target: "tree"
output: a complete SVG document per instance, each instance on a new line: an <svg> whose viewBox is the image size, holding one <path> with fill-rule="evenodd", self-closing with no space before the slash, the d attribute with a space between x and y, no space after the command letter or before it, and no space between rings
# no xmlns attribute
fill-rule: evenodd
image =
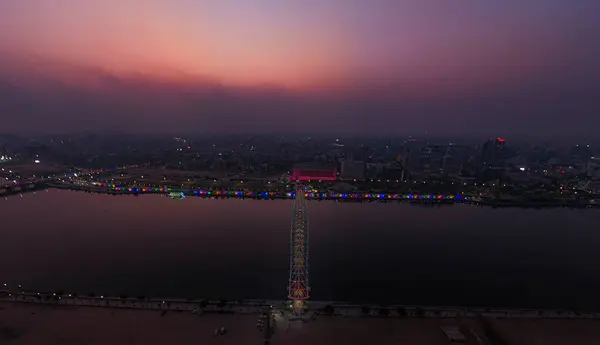
<svg viewBox="0 0 600 345"><path fill-rule="evenodd" d="M328 315L332 315L335 311L333 306L329 304L322 309L323 313L327 314Z"/></svg>
<svg viewBox="0 0 600 345"><path fill-rule="evenodd" d="M383 307L379 309L379 315L382 316L389 316L390 312L391 311L387 308Z"/></svg>
<svg viewBox="0 0 600 345"><path fill-rule="evenodd" d="M423 309L419 307L418 306L415 310L415 315L418 317L424 317L425 315L425 313Z"/></svg>
<svg viewBox="0 0 600 345"><path fill-rule="evenodd" d="M226 306L227 301L224 299L220 299L218 302L217 306L218 308L222 308Z"/></svg>
<svg viewBox="0 0 600 345"><path fill-rule="evenodd" d="M199 306L202 310L204 308L208 305L208 301L204 299L202 299L201 301L200 299Z"/></svg>
<svg viewBox="0 0 600 345"><path fill-rule="evenodd" d="M398 306L397 311L400 317L406 317L408 315L406 311L403 307L399 307Z"/></svg>

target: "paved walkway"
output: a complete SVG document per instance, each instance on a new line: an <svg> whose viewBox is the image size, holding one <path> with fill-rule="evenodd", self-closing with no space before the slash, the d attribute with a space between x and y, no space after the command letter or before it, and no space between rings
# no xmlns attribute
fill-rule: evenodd
<svg viewBox="0 0 600 345"><path fill-rule="evenodd" d="M58 305L86 306L137 309L183 311L188 311L196 313L213 313L218 312L248 314L257 314L272 310L277 313L288 310L289 301L273 300L215 301L188 300L176 299L153 299L125 298L102 296L89 297L85 296L47 294L32 292L19 292L4 290L0 290L0 301ZM308 301L307 316L330 314L340 316L371 317L396 317L445 318L475 318L481 316L495 318L557 319L600 319L600 313L553 310L501 309L449 307L389 306L365 306L332 302L314 301Z"/></svg>

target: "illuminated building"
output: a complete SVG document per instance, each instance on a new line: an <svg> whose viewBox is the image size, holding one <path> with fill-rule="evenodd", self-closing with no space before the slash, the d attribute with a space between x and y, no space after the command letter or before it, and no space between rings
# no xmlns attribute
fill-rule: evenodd
<svg viewBox="0 0 600 345"><path fill-rule="evenodd" d="M292 173L292 180L297 181L335 181L337 178L337 169L334 167L329 167L321 165L315 164L302 164L294 167Z"/></svg>

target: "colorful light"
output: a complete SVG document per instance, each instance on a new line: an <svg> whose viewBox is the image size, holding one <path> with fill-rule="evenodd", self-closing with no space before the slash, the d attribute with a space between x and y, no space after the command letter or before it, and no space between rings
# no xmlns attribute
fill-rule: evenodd
<svg viewBox="0 0 600 345"><path fill-rule="evenodd" d="M430 199L457 200L461 199L468 200L468 198L464 197L459 194L455 195L433 194L405 194L401 195L397 194L376 194L372 193L362 194L330 193L318 193L317 190L313 190L309 193L304 193L305 197L309 198L332 199L373 199ZM281 193L267 191L257 192L248 191L222 190L211 191L203 190L190 191L198 196L229 196L248 197L283 198L295 198L297 194L293 192ZM94 185L103 186L109 190L118 191L128 191L132 193L147 192L169 192L172 190L166 187L160 188L156 188L144 187L140 188L134 187L125 187L112 184L93 183Z"/></svg>

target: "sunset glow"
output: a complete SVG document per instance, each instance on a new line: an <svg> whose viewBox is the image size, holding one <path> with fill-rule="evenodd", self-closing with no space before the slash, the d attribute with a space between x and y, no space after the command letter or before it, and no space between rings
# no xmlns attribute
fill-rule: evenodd
<svg viewBox="0 0 600 345"><path fill-rule="evenodd" d="M398 101L463 99L469 97L502 93L519 88L587 83L598 71L590 56L597 44L578 44L591 38L592 28L598 26L592 15L597 4L593 1L581 0L567 8L562 2L551 0L536 4L513 1L465 1L459 3L439 0L411 1L308 0L302 1L248 0L186 0L170 1L148 0L61 0L51 1L29 0L5 0L0 3L0 55L5 62L0 68L0 78L22 85L37 85L38 91L51 81L93 92L123 92L141 87L173 91L185 89L187 97L214 88L234 88L233 92L287 95L286 102L292 97L309 97L313 103L352 99ZM346 104L319 104L324 109L355 108ZM175 99L165 102L183 107L180 94ZM148 102L134 99L131 104Z"/></svg>
<svg viewBox="0 0 600 345"><path fill-rule="evenodd" d="M62 0L56 1L10 0L3 12L8 28L2 41L4 49L35 54L69 63L97 67L116 74L148 74L160 77L207 76L234 85L274 84L292 87L347 82L356 79L421 79L428 80L460 78L468 82L482 83L510 77L513 73L526 74L535 73L548 58L560 53L561 38L551 26L524 31L530 19L523 16L508 18L498 17L497 10L506 11L502 6L478 5L471 1L470 11L475 14L467 24L452 7L439 1L425 4L402 5L380 0L367 7L354 0L343 4L339 1L305 1L287 7L275 1L196 1L116 0L100 1ZM506 15L516 15L517 11L509 11ZM530 41L535 36L535 45Z"/></svg>

